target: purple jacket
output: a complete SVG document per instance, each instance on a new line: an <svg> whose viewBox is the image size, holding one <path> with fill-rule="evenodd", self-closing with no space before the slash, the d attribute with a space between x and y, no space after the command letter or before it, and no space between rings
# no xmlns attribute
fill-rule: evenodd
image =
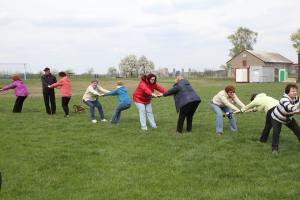
<svg viewBox="0 0 300 200"><path fill-rule="evenodd" d="M22 80L16 80L14 81L9 85L3 87L2 89L5 90L14 89L15 91L15 95L18 96L28 96L29 94L28 90L26 86L23 82Z"/></svg>

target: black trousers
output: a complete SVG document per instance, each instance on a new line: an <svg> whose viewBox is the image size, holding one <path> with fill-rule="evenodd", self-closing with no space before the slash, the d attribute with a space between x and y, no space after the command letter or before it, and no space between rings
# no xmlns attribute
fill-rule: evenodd
<svg viewBox="0 0 300 200"><path fill-rule="evenodd" d="M65 115L69 115L69 109L68 105L71 98L72 97L62 97L61 100L62 105Z"/></svg>
<svg viewBox="0 0 300 200"><path fill-rule="evenodd" d="M56 113L56 109L55 94L54 90L52 91L43 91L44 102L46 110L47 113L50 114L54 114Z"/></svg>
<svg viewBox="0 0 300 200"><path fill-rule="evenodd" d="M272 150L278 150L279 143L279 139L282 125L283 124L273 119L272 120L273 135L272 146ZM291 122L287 124L284 124L291 130L292 130L300 142L300 128L298 124L294 118L293 118Z"/></svg>
<svg viewBox="0 0 300 200"><path fill-rule="evenodd" d="M195 101L187 104L180 108L179 113L179 115L177 125L177 132L182 133L184 122L186 118L187 120L187 126L186 130L189 132L193 131L192 130L192 126L193 116L200 102L201 101Z"/></svg>
<svg viewBox="0 0 300 200"><path fill-rule="evenodd" d="M20 113L22 110L23 104L25 100L27 97L28 96L17 96L16 100L15 101L14 107L13 108L13 112L16 113Z"/></svg>
<svg viewBox="0 0 300 200"><path fill-rule="evenodd" d="M269 109L266 115L265 125L260 138L260 140L259 138L260 142L266 142L269 136L270 131L272 128L272 119L271 115L275 107L274 107L270 109Z"/></svg>

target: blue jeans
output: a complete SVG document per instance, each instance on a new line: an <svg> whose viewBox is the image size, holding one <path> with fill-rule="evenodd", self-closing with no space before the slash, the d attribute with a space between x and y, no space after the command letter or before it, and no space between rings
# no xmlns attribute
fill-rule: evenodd
<svg viewBox="0 0 300 200"><path fill-rule="evenodd" d="M224 113L228 112L232 112L232 110L228 107L221 107L215 104L211 103L211 108L214 113L215 111L216 117L216 133L223 133L223 111ZM235 118L232 114L232 116L233 117L229 118L230 129L232 132L237 131L237 127Z"/></svg>
<svg viewBox="0 0 300 200"><path fill-rule="evenodd" d="M118 105L115 110L112 116L110 121L112 122L110 123L116 123L120 120L121 114L122 111L127 109L130 108L131 105L129 104L118 104Z"/></svg>
<svg viewBox="0 0 300 200"><path fill-rule="evenodd" d="M97 108L101 119L104 119L105 118L104 115L103 111L102 106L98 100L92 101L88 100L86 101L82 101L88 106L89 106L90 111L90 115L93 121L94 120L96 119L95 114L95 107Z"/></svg>
<svg viewBox="0 0 300 200"><path fill-rule="evenodd" d="M155 122L154 115L153 115L151 103L149 104L144 104L135 102L136 105L139 111L140 122L141 128L147 128L146 121L146 115L150 123L151 127L155 128L157 127Z"/></svg>

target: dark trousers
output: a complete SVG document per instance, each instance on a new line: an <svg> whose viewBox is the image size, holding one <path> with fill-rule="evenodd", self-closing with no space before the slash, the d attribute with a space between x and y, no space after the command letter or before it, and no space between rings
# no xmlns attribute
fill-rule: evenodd
<svg viewBox="0 0 300 200"><path fill-rule="evenodd" d="M273 135L272 146L272 150L278 150L279 143L279 139L282 125L283 124L273 119L272 120ZM291 122L287 124L284 124L291 130L292 130L300 142L300 128L298 124L294 118L293 118Z"/></svg>
<svg viewBox="0 0 300 200"><path fill-rule="evenodd" d="M187 120L187 126L186 130L189 132L193 131L192 130L192 126L193 116L200 102L201 101L194 101L196 102L191 102L187 104L180 108L179 113L179 115L177 125L177 132L182 133L184 121L185 121L185 117Z"/></svg>
<svg viewBox="0 0 300 200"><path fill-rule="evenodd" d="M259 138L260 142L264 142L263 143L267 141L270 131L272 128L272 119L271 115L275 107L274 107L270 109L269 109L266 115L265 125L260 138L260 140Z"/></svg>
<svg viewBox="0 0 300 200"><path fill-rule="evenodd" d="M54 114L56 113L56 109L55 94L54 90L52 91L43 91L44 102L46 110L47 113L50 114ZM50 102L50 106L49 104Z"/></svg>
<svg viewBox="0 0 300 200"><path fill-rule="evenodd" d="M130 108L131 105L129 104L118 104L118 105L115 110L112 116L110 121L112 122L110 123L116 123L120 120L121 114L121 112L125 110Z"/></svg>
<svg viewBox="0 0 300 200"><path fill-rule="evenodd" d="M22 111L23 103L27 97L28 96L17 96L13 109L13 112L16 113L20 113Z"/></svg>
<svg viewBox="0 0 300 200"><path fill-rule="evenodd" d="M69 109L68 105L71 98L72 97L62 97L61 100L62 105L64 112L66 116L69 115Z"/></svg>

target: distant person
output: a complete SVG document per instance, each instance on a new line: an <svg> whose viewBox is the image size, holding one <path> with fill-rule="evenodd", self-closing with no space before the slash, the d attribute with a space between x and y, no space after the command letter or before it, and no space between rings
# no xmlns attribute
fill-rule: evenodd
<svg viewBox="0 0 300 200"><path fill-rule="evenodd" d="M90 114L92 121L92 123L97 123L96 117L95 114L95 108L99 109L98 110L98 112L102 122L106 122L107 121L105 118L103 111L102 106L98 99L99 96L101 96L101 93L99 92L105 93L110 91L103 88L99 85L97 80L93 80L86 90L83 96L83 101L88 107L89 105Z"/></svg>
<svg viewBox="0 0 300 200"><path fill-rule="evenodd" d="M124 83L120 81L117 81L117 84L116 89L110 92L104 94L103 96L118 96L119 103L118 104L111 118L110 122L115 124L119 122L121 116L121 112L130 108L131 104L131 100L129 96L128 95L128 88L124 86Z"/></svg>
<svg viewBox="0 0 300 200"><path fill-rule="evenodd" d="M148 119L152 128L157 128L152 110L151 102L151 98L153 97L157 97L158 95L154 93L154 89L161 93L163 93L167 91L165 88L157 84L157 78L154 74L150 74L148 75L143 75L136 89L133 94L133 100L135 103L139 111L139 115L141 128L143 130L147 130L146 117L146 115Z"/></svg>
<svg viewBox="0 0 300 200"><path fill-rule="evenodd" d="M240 100L235 93L235 89L233 86L229 85L227 86L226 86L224 90L222 90L215 95L211 101L211 108L216 115L216 134L219 136L223 134L223 113L225 113L229 120L230 126L230 130L233 132L237 131L237 127L235 118L233 114L231 113L235 112L239 112L240 110L239 108L234 105L235 104L236 104L241 107L245 107L245 106Z"/></svg>
<svg viewBox="0 0 300 200"><path fill-rule="evenodd" d="M55 83L52 84L47 87L52 88L56 88L60 89L61 98L61 102L63 110L65 115L63 116L68 117L69 117L69 109L68 105L72 95L71 90L71 82L69 78L65 72L59 72L59 74L58 74L60 79Z"/></svg>
<svg viewBox="0 0 300 200"><path fill-rule="evenodd" d="M192 123L194 114L197 108L201 101L200 98L193 89L189 82L186 80L181 76L177 76L175 82L175 83L171 89L164 93L163 92L163 96L175 95L174 96L176 111L180 113L179 114L177 124L177 129L176 129L178 133L182 133L184 122L186 118L187 121L187 129L186 127L187 132L191 132L192 130Z"/></svg>
<svg viewBox="0 0 300 200"><path fill-rule="evenodd" d="M19 113L22 111L23 105L23 104L25 100L29 94L28 90L26 86L22 80L21 79L19 75L15 74L11 76L12 82L10 85L5 86L0 89L1 92L4 91L11 89L13 89L15 90L15 94L17 98L16 97L15 103L13 108L13 112L15 113Z"/></svg>
<svg viewBox="0 0 300 200"><path fill-rule="evenodd" d="M300 143L300 128L297 122L293 117L294 114L300 114L300 111L298 107L299 105L299 98L297 89L298 89L297 85L292 83L289 83L285 88L285 92L283 96L279 101L279 103L274 109L271 115L272 119L273 136L272 143L272 153L274 154L278 154L279 140L282 124L286 125L289 129L293 131L297 138Z"/></svg>
<svg viewBox="0 0 300 200"><path fill-rule="evenodd" d="M265 93L262 93L258 94L252 94L251 99L251 103L250 103L244 107L241 108L241 112L245 112L253 110L254 111L261 111L266 113L266 116L265 125L260 138L259 140L261 143L265 143L267 141L270 131L272 128L272 119L271 114L278 103L278 100L266 95Z"/></svg>
<svg viewBox="0 0 300 200"><path fill-rule="evenodd" d="M42 71L44 71L44 75L41 76L42 85L44 101L45 106L47 114L51 115L56 113L56 109L55 94L54 88L49 88L48 85L51 85L57 82L56 77L51 74L50 70L51 69L47 67ZM50 101L50 106L49 104Z"/></svg>

